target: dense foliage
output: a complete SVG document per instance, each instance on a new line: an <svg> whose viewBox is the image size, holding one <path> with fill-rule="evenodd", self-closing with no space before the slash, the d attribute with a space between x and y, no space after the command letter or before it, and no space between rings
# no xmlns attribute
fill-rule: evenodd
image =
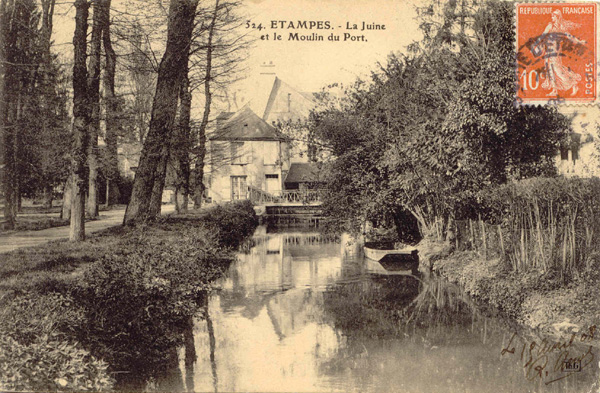
<svg viewBox="0 0 600 393"><path fill-rule="evenodd" d="M200 313L213 280L221 276L235 257L233 251L256 229L257 219L251 203L231 203L195 216L166 217L151 225L134 228L114 228L104 234L81 243L58 243L31 256L35 250L25 250L6 261L13 268L4 268L0 275L5 278L31 275L21 283L5 286L0 299L0 390L89 390L98 391L112 388L115 375L122 376L130 373L140 380L149 374L169 367L176 358L176 349L184 342L183 335L191 326L189 321ZM28 262L36 260L35 266L20 266L15 261L25 258Z"/></svg>
<svg viewBox="0 0 600 393"><path fill-rule="evenodd" d="M491 1L470 10L468 17L444 8L438 16L445 22L438 32L413 47L409 56L390 56L388 64L373 74L369 83L358 82L348 90L343 100L313 114L312 119L317 134L321 141L330 148L334 158L328 165L329 194L325 204L327 212L347 228L358 225L366 220L389 222L408 211L418 220L421 232L425 235L433 233L443 238L450 220L461 214L460 209L482 189L514 179L554 174L553 158L559 142L569 127L567 119L554 108L518 106L514 104L515 71L512 63L514 47L513 9L511 4ZM455 26L460 23L463 28L456 32Z"/></svg>
<svg viewBox="0 0 600 393"><path fill-rule="evenodd" d="M69 132L68 95L65 73L56 56L51 53L48 20L34 0L3 2L0 8L0 57L3 79L3 89L0 89L0 124L2 128L2 152L3 191L6 203L5 212L9 226L13 225L20 198L24 196L38 196L45 192L46 198L51 198L53 188L62 185L67 177L68 167L68 155L71 137Z"/></svg>
<svg viewBox="0 0 600 393"><path fill-rule="evenodd" d="M94 357L70 336L74 321L79 321L82 316L77 306L67 297L61 294L52 293L47 295L25 296L12 300L4 300L0 305L0 386L1 390L30 391L82 390L98 391L112 388L113 381L108 372L108 364Z"/></svg>
<svg viewBox="0 0 600 393"><path fill-rule="evenodd" d="M123 250L107 256L91 266L85 273L82 284L75 290L75 297L85 311L84 321L79 327L81 340L95 355L108 361L114 370L125 370L143 375L149 371L168 366L174 355L173 349L182 344L184 330L189 327L188 322L198 312L210 287L210 282L222 275L235 256L228 250L236 249L256 228L258 221L251 204L241 202L213 207L200 219L167 219L157 225L177 234L164 238L149 235L144 228L131 238Z"/></svg>

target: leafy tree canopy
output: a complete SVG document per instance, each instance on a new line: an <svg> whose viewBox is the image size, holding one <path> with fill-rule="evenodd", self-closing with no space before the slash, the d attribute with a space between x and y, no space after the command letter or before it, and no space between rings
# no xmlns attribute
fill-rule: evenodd
<svg viewBox="0 0 600 393"><path fill-rule="evenodd" d="M390 221L408 211L417 219L424 234L435 229L439 235L444 233L449 219L474 213L466 209L482 190L494 185L525 177L554 174L553 158L560 140L569 127L568 119L554 108L521 106L515 104L514 95L515 89L513 11L510 3L490 1L476 5L453 2L453 7L431 8L421 15L423 27L429 29L423 41L412 45L408 55L390 55L387 64L372 74L369 83L359 82L347 89L345 98L337 105L318 110L311 118L317 138L331 149L334 159L328 163L329 192L325 205L326 210L348 229L365 220Z"/></svg>

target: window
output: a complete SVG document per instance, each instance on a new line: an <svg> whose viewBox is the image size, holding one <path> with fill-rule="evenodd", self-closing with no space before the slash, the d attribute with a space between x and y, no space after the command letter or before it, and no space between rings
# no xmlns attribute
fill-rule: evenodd
<svg viewBox="0 0 600 393"><path fill-rule="evenodd" d="M231 176L231 200L238 200L247 198L247 185L246 176Z"/></svg>
<svg viewBox="0 0 600 393"><path fill-rule="evenodd" d="M279 175L277 174L266 174L265 177L266 181L265 182L265 191L271 193L281 191L281 184L279 181Z"/></svg>

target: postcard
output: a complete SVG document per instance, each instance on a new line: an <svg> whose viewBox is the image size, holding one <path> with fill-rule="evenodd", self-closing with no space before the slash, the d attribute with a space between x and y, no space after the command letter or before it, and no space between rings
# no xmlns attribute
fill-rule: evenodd
<svg viewBox="0 0 600 393"><path fill-rule="evenodd" d="M2 202L0 244L0 391L320 392L600 392L600 179L600 146L598 1L402 0L2 0L0 7L0 95Z"/></svg>

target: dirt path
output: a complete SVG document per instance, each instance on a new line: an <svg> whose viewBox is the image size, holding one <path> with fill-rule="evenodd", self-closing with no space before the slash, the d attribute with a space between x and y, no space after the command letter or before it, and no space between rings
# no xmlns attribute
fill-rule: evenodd
<svg viewBox="0 0 600 393"><path fill-rule="evenodd" d="M61 239L67 239L69 235L69 226L64 226L35 231L22 231L0 236L0 253L8 252L19 248L36 246L51 241ZM104 229L122 224L125 209L112 210L101 212L100 219L86 222L85 226L86 234L96 232ZM174 211L174 205L164 205L162 208L162 214L167 214Z"/></svg>

